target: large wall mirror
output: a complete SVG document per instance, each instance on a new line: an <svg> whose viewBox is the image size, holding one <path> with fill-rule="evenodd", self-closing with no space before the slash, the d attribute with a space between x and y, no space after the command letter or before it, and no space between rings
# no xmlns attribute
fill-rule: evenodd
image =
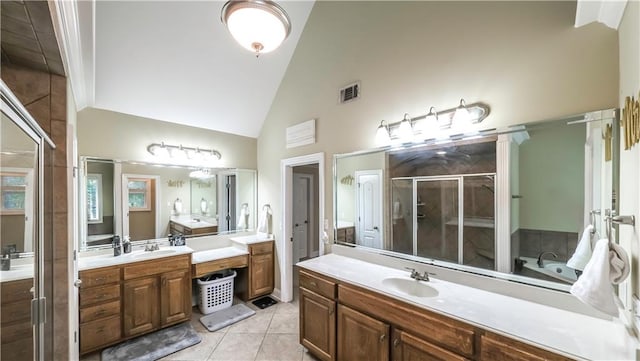
<svg viewBox="0 0 640 361"><path fill-rule="evenodd" d="M558 289L565 290L577 279L577 272L565 265L576 249L580 235L588 224L595 227L592 238L605 237L603 216L610 210L615 210L618 191L618 123L616 110L605 110L553 120L482 132L476 136L443 142L372 150L334 156L335 239L337 243L377 250L381 253L414 259L446 267Z"/></svg>
<svg viewBox="0 0 640 361"><path fill-rule="evenodd" d="M133 241L149 240L165 237L170 234L195 235L206 235L255 229L257 209L256 171L241 169L206 169L101 159L81 156L81 172L80 183L81 195L80 246L82 250L111 244L114 234L123 237L127 236Z"/></svg>

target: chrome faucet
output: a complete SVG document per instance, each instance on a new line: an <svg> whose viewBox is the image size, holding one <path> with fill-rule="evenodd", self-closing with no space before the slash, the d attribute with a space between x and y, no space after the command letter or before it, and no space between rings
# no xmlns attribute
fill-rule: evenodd
<svg viewBox="0 0 640 361"><path fill-rule="evenodd" d="M147 241L145 245L145 249L144 250L148 252L153 251L159 250L159 246L156 242L152 243L149 241Z"/></svg>
<svg viewBox="0 0 640 361"><path fill-rule="evenodd" d="M555 258L559 257L553 252L547 251L545 252L541 252L538 257L537 260L538 267L543 268L543 257L548 254L552 255L554 259Z"/></svg>
<svg viewBox="0 0 640 361"><path fill-rule="evenodd" d="M430 281L428 272L426 270L422 275L413 268L405 267L406 269L411 271L411 273L410 277L418 281Z"/></svg>

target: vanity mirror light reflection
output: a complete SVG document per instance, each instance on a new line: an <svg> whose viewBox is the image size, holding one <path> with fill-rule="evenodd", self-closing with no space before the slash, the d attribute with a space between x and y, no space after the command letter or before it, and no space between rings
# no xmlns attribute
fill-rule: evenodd
<svg viewBox="0 0 640 361"><path fill-rule="evenodd" d="M334 159L335 241L340 244L373 249L380 253L416 260L445 267L566 291L577 278L576 271L565 265L575 251L579 238L587 225L592 224L596 230L591 238L605 237L603 216L609 210L615 211L618 193L618 118L616 110L604 110L554 120L488 130L469 138L451 138L446 143L429 141L419 144L336 155Z"/></svg>
<svg viewBox="0 0 640 361"><path fill-rule="evenodd" d="M81 193L80 250L110 245L114 236L127 236L133 241L138 241L163 238L170 234L195 235L205 235L255 229L257 212L256 171L241 169L203 169L136 162L118 161L86 157L81 157L80 189L85 189Z"/></svg>

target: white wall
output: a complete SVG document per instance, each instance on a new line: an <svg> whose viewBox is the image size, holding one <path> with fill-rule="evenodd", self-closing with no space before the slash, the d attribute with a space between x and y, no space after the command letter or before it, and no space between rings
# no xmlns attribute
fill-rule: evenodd
<svg viewBox="0 0 640 361"><path fill-rule="evenodd" d="M481 125L487 128L552 118L599 109L612 108L618 106L618 50L617 33L600 24L592 24L578 29L574 28L575 2L362 2L320 1L315 4L258 139L259 189L260 204L267 200L273 205L276 240L282 240L280 197L273 196L280 191L280 159L325 151L325 218L333 219L332 155L373 147L375 131L381 119L398 122L406 111L413 116L427 113L430 106L442 109L456 106L462 96L468 102L483 101L491 106L491 114ZM311 118L316 118L316 144L290 149L285 149L285 128ZM356 80L361 82L361 99L340 106L337 101L339 88ZM279 289L279 274L277 269L275 286Z"/></svg>
<svg viewBox="0 0 640 361"><path fill-rule="evenodd" d="M79 155L109 158L113 159L158 162L151 154L147 152L147 146L152 143L164 142L168 144L219 150L222 156L218 166L237 168L256 169L256 139L161 121L99 109L86 108L78 113L78 128L77 132Z"/></svg>
<svg viewBox="0 0 640 361"><path fill-rule="evenodd" d="M640 96L640 3L636 1L629 1L626 6L625 12L619 28L619 45L620 73L619 106L624 108L624 100L626 96L634 96L637 100ZM640 195L639 191L640 177L640 145L636 144L632 149L624 151L624 142L621 142L620 159L620 194L618 198L620 206L620 215L635 215L636 219L640 221ZM635 229L628 226L620 226L620 242L630 253L632 260L632 271L630 280L621 286L620 291L621 297L629 306L632 294L638 295L640 291L640 264L639 260L640 254L638 243L640 239L639 227L637 223Z"/></svg>

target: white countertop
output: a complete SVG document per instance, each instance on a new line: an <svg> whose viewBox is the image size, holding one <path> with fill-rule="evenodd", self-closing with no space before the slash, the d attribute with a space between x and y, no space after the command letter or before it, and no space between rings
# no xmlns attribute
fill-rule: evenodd
<svg viewBox="0 0 640 361"><path fill-rule="evenodd" d="M204 220L182 219L171 219L171 221L180 225L193 229L205 228L209 227L213 227L217 226L217 223L209 222Z"/></svg>
<svg viewBox="0 0 640 361"><path fill-rule="evenodd" d="M428 285L438 290L438 295L430 298L412 296L398 292L383 285L383 279L391 277L404 277L410 280L407 271L400 270L334 254L330 254L298 263L300 267L326 275L330 277L369 289L409 303L494 332L505 335L547 350L574 358L594 360L635 360L635 351L638 346L637 341L630 337L620 319L609 321L544 305L445 281L432 277Z"/></svg>
<svg viewBox="0 0 640 361"><path fill-rule="evenodd" d="M33 256L28 258L14 259L11 260L11 265L10 270L6 271L0 271L0 282L6 282L26 279L33 278L34 274L34 260Z"/></svg>
<svg viewBox="0 0 640 361"><path fill-rule="evenodd" d="M160 247L160 250L147 252L143 250L137 250L115 257L113 255L113 250L111 249L105 251L95 252L95 254L88 253L82 254L78 259L78 270L80 271L97 268L137 262L146 261L148 260L193 253L193 249L186 246L176 246L174 247Z"/></svg>
<svg viewBox="0 0 640 361"><path fill-rule="evenodd" d="M274 241L274 240L273 236L269 237L265 235L249 235L247 236L231 237L230 239L231 241L239 244L246 245L264 242L270 241Z"/></svg>
<svg viewBox="0 0 640 361"><path fill-rule="evenodd" d="M244 255L249 255L248 251L236 246L229 246L220 248L202 251L194 252L192 255L192 264L196 264L211 261L227 258Z"/></svg>

